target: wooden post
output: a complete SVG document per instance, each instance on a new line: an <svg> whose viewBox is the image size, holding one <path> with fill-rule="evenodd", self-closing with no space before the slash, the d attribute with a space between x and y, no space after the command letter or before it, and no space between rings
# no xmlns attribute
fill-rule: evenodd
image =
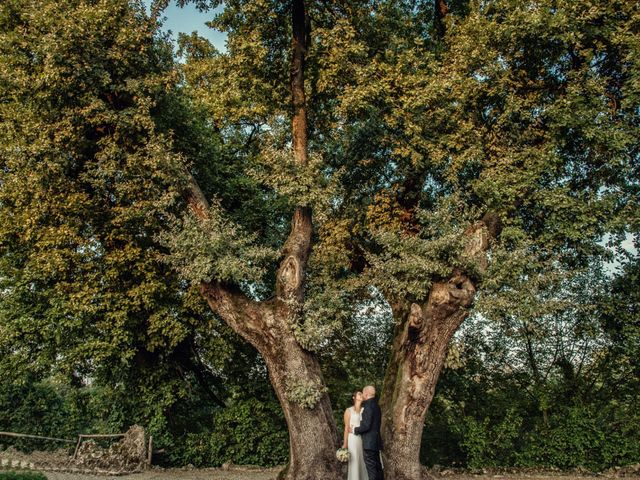
<svg viewBox="0 0 640 480"><path fill-rule="evenodd" d="M76 446L73 457L74 461L76 459L80 446L82 438L82 436L83 435L79 434Z"/></svg>
<svg viewBox="0 0 640 480"><path fill-rule="evenodd" d="M147 463L148 467L151 467L152 462L153 444L152 439L152 435L150 435L149 438L148 446L148 450L147 455L148 453Z"/></svg>

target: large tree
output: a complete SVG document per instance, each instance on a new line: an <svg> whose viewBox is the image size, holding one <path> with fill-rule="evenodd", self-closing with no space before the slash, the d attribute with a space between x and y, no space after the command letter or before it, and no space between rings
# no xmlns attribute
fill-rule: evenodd
<svg viewBox="0 0 640 480"><path fill-rule="evenodd" d="M295 327L304 304L308 261L310 256L313 230L310 204L295 204L286 237L277 256L279 260L272 279L273 296L258 301L248 280L255 283L265 276L258 267L271 253L257 245L257 238L247 237L229 221L218 202L210 205L195 174L184 194L193 214L178 226L179 232L168 241L175 251L174 261L188 277L200 283L200 291L213 311L260 352L266 363L271 382L283 409L290 435L290 459L287 471L287 479L338 478L338 464L334 455L337 441L336 428L327 391L317 356L306 349L297 337ZM308 12L304 0L296 0L273 8L291 21L275 20L275 27L290 32L290 48L275 50L276 54L286 57L273 59L276 66L288 65L288 90L279 85L280 91L273 95L277 103L265 104L265 115L278 110L290 123L290 148L282 152L289 157L291 169L303 171L310 169L309 138L305 84L305 58L310 39ZM230 42L230 66L243 54L242 49L260 48L259 31L247 31L248 25L235 25L236 43ZM237 127L243 119L257 131L264 125L252 115L259 114L262 104L254 111L249 110L249 120L243 113L227 122ZM265 7L248 3L239 8L232 5L226 15L231 16L239 10L253 20ZM258 84L261 79L239 79L256 88L257 95L271 95L270 86ZM250 110L255 100L251 96L246 100L235 97L236 91L227 91L227 101L244 101ZM226 78L218 78L218 89L227 82L237 83L233 70L224 71ZM290 100L285 103L278 95L289 90ZM239 59L250 65L253 60L250 55ZM281 81L284 76L284 70L273 74ZM262 64L267 70L272 65ZM229 22L238 21L232 17Z"/></svg>
<svg viewBox="0 0 640 480"><path fill-rule="evenodd" d="M246 122L259 151L249 170L291 201L294 212L275 277L274 296L257 302L246 283L244 295L218 272L210 272L201 288L210 305L265 355L273 383L287 415L291 436L291 477L307 479L327 459L331 432L325 428L328 407L315 354L349 305L381 292L394 315L395 333L382 395L387 478L420 478L419 449L424 420L453 334L468 315L481 288L498 303L508 297L505 292L543 272L576 268L605 253L599 242L609 232L621 233L634 227L625 219L637 213L633 172L638 153L637 11L626 2L504 2L307 2L305 16L302 3L232 2L213 23L229 33L228 53L188 61L193 88L208 106L215 121L225 125ZM312 410L301 408L294 391L315 394ZM201 198L194 209L205 222L208 209ZM316 208L315 236L310 221L309 206ZM316 429L315 441L310 444L305 434Z"/></svg>
<svg viewBox="0 0 640 480"><path fill-rule="evenodd" d="M392 72L386 83L394 86L388 106L387 122L397 127L386 147L396 153L397 177L393 182L390 203L400 221L397 228L381 237L384 254L376 256L377 281L394 310L396 334L383 392L387 469L394 478L419 478L417 445L421 439L424 420L451 337L468 314L478 291L487 290L486 295L517 289L517 281L530 281L533 289L537 272L578 268L606 251L596 243L608 232L634 228L629 220L638 214L631 177L638 154L638 100L636 52L638 47L631 32L638 29L638 12L623 3L586 6L577 2L524 4L512 2L495 2L482 6L470 4L464 18L445 18L448 28L440 48L432 59L407 53L402 76ZM459 203L438 219L423 213L452 200ZM447 231L464 244L455 251L453 241L442 250ZM415 269L420 257L434 263ZM442 265L443 251L454 252ZM481 258L493 244L491 259ZM521 300L514 294L512 306Z"/></svg>
<svg viewBox="0 0 640 480"><path fill-rule="evenodd" d="M159 250L153 237L164 217L174 208L179 195L176 179L183 160L169 148L169 138L156 127L156 108L174 84L170 46L157 40L155 27L124 0L101 5L95 2L4 2L0 8L0 128L2 168L0 184L1 229L0 233L2 294L0 335L3 349L13 361L3 366L15 371L23 367L40 372L57 363L80 377L95 374L95 366L104 367L105 375L130 362L143 347L150 353L157 347L173 347L182 340L185 326L177 313L177 277L166 283L165 268L157 261Z"/></svg>
<svg viewBox="0 0 640 480"><path fill-rule="evenodd" d="M183 207L180 192L186 177L183 165L207 159L206 179L222 200L252 197L252 191L201 111L193 108L187 98L180 94L170 43L158 33L158 24L147 16L143 6L123 1L11 1L0 4L0 376L18 384L55 374L79 388L89 383L111 392L103 401L112 403L108 428L126 428L133 422L145 422L159 441L177 424L179 406L202 394L215 409L226 395L219 366L239 347L202 302L197 289L190 287L161 260L164 250L156 237L171 216ZM268 214L252 208L256 217L270 218ZM172 141L173 131L180 135Z"/></svg>

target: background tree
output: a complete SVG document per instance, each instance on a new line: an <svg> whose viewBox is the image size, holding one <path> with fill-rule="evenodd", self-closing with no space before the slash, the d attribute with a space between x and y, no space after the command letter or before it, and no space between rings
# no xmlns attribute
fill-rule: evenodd
<svg viewBox="0 0 640 480"><path fill-rule="evenodd" d="M534 293L522 305L530 314L508 310L501 313L494 310L489 317L477 315L467 321L455 338L455 355L450 357L428 418L423 442L422 461L430 465L458 463L474 468L551 466L562 469L583 468L595 471L633 463L638 456L637 404L640 398L635 389L637 376L632 373L638 362L620 353L634 348L636 340L610 337L605 319L615 297L615 291L624 275L598 266L576 275L562 286L551 285ZM617 307L620 312L632 311L633 295L625 295L625 301ZM638 316L633 320L625 318L627 332L632 332ZM617 374L619 368L628 369L624 377ZM557 308L548 309L552 296Z"/></svg>
<svg viewBox="0 0 640 480"><path fill-rule="evenodd" d="M212 418L231 396L233 408L240 408L248 399L234 392L244 380L247 394L262 399L272 411L274 400L260 373L261 360L208 310L197 293L161 260L166 251L156 238L171 217L181 210L185 163L195 166L224 203L241 202L253 215L255 228L273 218L247 201L257 190L241 173L232 152L237 147L228 136L225 145L205 116L181 92L170 43L159 35L157 21L149 18L141 4L125 1L71 1L59 2L4 1L0 8L0 172L0 375L12 380L2 388L3 429L60 437L88 431L121 431L136 422L146 425L158 445L169 452L164 461L179 462L188 454L180 437L219 427ZM262 463L282 461L281 448L272 456L261 454ZM221 463L231 458L226 451L206 461ZM273 435L281 434L281 422L271 421ZM55 417L56 404L65 412Z"/></svg>

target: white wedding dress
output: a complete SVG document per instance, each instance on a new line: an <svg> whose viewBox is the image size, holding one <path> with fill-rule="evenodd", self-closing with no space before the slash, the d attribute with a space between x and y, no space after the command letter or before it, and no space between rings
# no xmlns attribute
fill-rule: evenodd
<svg viewBox="0 0 640 480"><path fill-rule="evenodd" d="M347 480L369 480L364 461L363 449L361 436L350 433L348 435L347 444L349 453L348 468L348 475ZM360 425L362 410L358 414L353 407L350 407L350 426L357 427Z"/></svg>

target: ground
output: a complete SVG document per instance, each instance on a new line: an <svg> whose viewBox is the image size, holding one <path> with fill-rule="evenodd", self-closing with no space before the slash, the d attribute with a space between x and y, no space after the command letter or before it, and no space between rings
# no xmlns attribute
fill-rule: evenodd
<svg viewBox="0 0 640 480"><path fill-rule="evenodd" d="M117 480L275 480L279 469L259 470L248 470L198 469L189 470L179 469L153 469L144 473L115 477L105 477L58 473L47 473L48 480L106 480L110 479ZM461 474L440 475L425 477L425 479L434 480L593 480L595 475L542 474L541 474L487 474L483 475ZM624 479L640 479L640 476L624 474ZM605 478L620 478L619 476L612 474L598 475Z"/></svg>
<svg viewBox="0 0 640 480"><path fill-rule="evenodd" d="M161 480L275 480L280 469L267 469L263 470L245 469L232 469L228 470L218 469L155 469L155 468L143 473L111 477L64 473L51 473L45 472L48 480Z"/></svg>

